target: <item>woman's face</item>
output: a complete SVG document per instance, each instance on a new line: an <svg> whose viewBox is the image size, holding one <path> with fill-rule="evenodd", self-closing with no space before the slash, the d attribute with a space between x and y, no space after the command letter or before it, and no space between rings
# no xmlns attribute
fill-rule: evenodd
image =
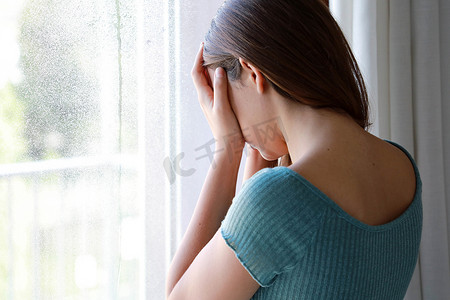
<svg viewBox="0 0 450 300"><path fill-rule="evenodd" d="M263 158L267 160L274 160L288 153L287 147L282 132L282 126L280 116L276 114L276 110L269 96L271 88L266 79L264 84L266 93L264 94L259 93L255 85L246 77L246 73L243 72L241 79L233 82L228 81L228 97L232 108L240 125L244 138L248 144L259 151ZM208 68L208 73L210 77L212 86L214 85L214 69Z"/></svg>

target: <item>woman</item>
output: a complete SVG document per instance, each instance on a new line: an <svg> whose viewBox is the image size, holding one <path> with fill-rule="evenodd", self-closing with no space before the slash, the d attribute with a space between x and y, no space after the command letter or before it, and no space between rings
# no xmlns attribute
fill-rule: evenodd
<svg viewBox="0 0 450 300"><path fill-rule="evenodd" d="M192 72L200 103L216 140L215 164L210 168L191 221L168 272L166 294L168 299L403 299L415 268L421 236L422 220L421 183L417 167L407 151L397 144L381 140L368 132L368 99L363 80L354 57L340 29L327 8L318 0L227 0L219 10L197 55ZM249 145L242 190L234 197L239 165L246 141ZM275 166L278 160L287 164Z"/></svg>

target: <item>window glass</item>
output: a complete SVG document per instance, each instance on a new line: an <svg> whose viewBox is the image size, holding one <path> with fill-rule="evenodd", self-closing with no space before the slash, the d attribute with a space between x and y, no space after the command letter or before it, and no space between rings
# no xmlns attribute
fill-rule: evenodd
<svg viewBox="0 0 450 300"><path fill-rule="evenodd" d="M0 299L139 299L140 280L143 271L141 254L143 235L139 221L142 213L139 209L137 158L138 147L136 79L136 9L134 1L80 0L53 1L45 0L0 1L0 161Z"/></svg>

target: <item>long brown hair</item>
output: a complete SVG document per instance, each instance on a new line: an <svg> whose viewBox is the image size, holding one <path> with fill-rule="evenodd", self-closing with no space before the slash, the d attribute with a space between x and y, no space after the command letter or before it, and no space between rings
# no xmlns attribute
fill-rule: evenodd
<svg viewBox="0 0 450 300"><path fill-rule="evenodd" d="M368 97L364 81L355 58L340 28L324 2L319 0L227 0L219 9L205 38L204 57L204 66L214 68L221 67L225 69L230 81L240 80L242 71L239 56L262 71L267 80L279 94L287 98L315 108L328 108L347 113L364 129L369 128Z"/></svg>

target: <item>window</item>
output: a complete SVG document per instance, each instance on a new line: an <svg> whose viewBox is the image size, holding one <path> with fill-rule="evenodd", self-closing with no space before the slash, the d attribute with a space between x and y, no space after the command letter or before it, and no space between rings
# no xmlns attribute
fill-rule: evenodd
<svg viewBox="0 0 450 300"><path fill-rule="evenodd" d="M212 137L197 101L190 74L193 58L215 12L222 1L144 1L79 1L11 0L0 3L0 39L5 46L0 49L0 299L163 299L165 272L191 216L209 164L201 149Z"/></svg>

